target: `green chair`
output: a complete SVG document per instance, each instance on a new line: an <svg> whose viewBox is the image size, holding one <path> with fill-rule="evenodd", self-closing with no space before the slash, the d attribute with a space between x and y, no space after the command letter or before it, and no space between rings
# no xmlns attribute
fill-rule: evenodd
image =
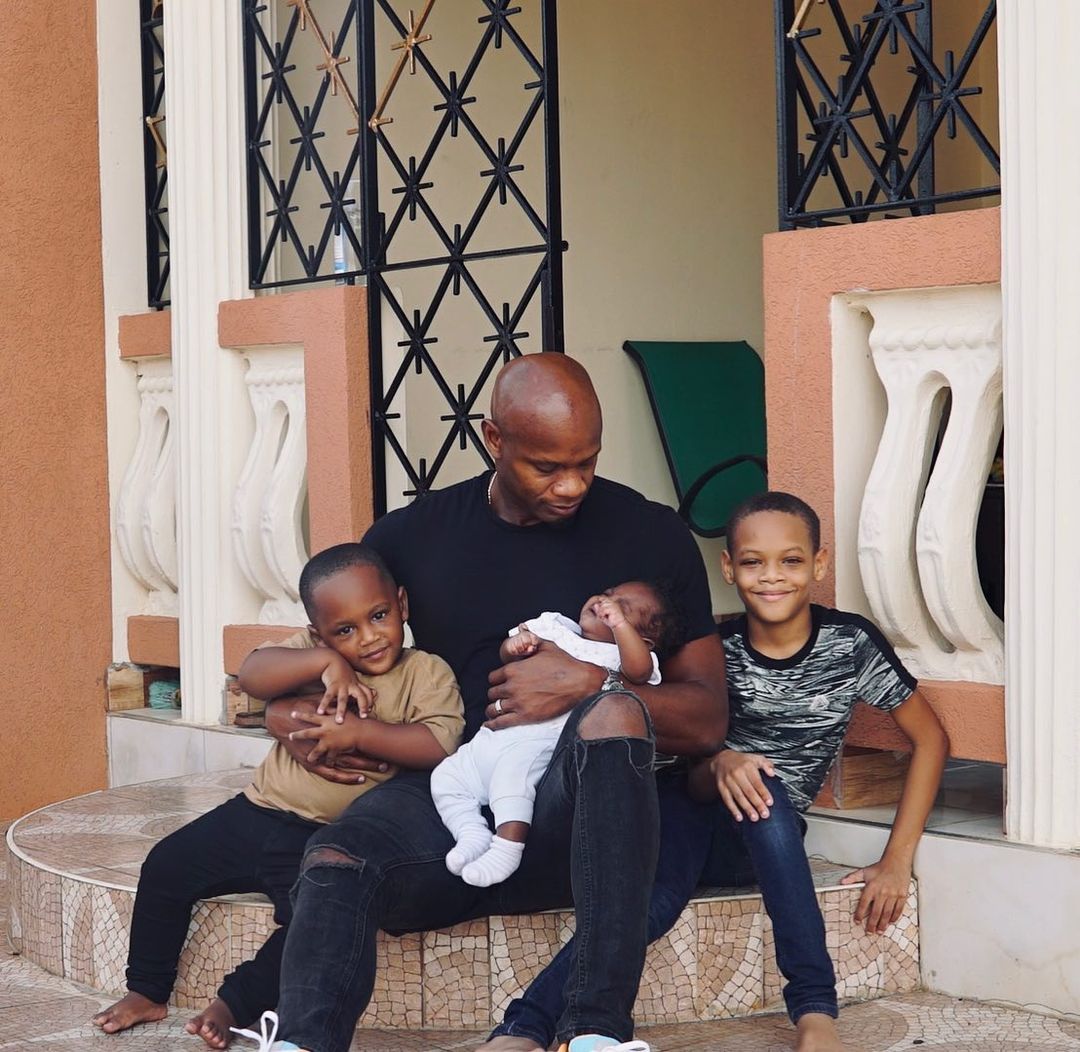
<svg viewBox="0 0 1080 1052"><path fill-rule="evenodd" d="M740 502L767 489L766 438L763 363L746 342L648 342L627 340L622 346L641 370L679 502L678 513L695 533L703 537L723 536L731 513Z"/></svg>

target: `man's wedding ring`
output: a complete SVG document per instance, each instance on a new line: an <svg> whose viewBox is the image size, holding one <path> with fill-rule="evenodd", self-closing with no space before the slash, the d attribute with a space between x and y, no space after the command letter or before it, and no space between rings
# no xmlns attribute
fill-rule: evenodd
<svg viewBox="0 0 1080 1052"><path fill-rule="evenodd" d="M503 712L502 699L496 699L494 703L494 707L496 714L501 715Z"/></svg>

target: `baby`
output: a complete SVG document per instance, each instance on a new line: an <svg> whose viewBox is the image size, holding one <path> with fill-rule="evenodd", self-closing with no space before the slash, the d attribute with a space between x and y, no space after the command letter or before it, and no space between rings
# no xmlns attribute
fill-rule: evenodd
<svg viewBox="0 0 1080 1052"><path fill-rule="evenodd" d="M550 761L569 712L552 720L500 729L481 728L471 741L441 762L431 775L431 792L440 816L457 842L446 858L447 868L473 886L486 887L507 879L519 866L532 818L536 788ZM676 602L662 585L632 580L587 599L576 623L559 613L546 612L512 630L499 651L504 664L534 655L543 640L548 640L576 658L608 669L632 684L661 682L657 656L677 649L682 639ZM480 811L482 805L490 805L496 828L493 835Z"/></svg>

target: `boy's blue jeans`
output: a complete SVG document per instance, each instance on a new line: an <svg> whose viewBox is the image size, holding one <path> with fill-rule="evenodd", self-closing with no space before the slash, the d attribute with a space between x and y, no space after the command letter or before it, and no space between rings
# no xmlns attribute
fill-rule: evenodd
<svg viewBox="0 0 1080 1052"><path fill-rule="evenodd" d="M350 805L341 817L311 837L294 895L294 916L285 945L279 1004L280 1036L312 1052L346 1052L357 1020L371 996L376 970L376 934L380 928L394 933L437 929L477 917L531 912L574 904L578 937L574 951L564 962L559 1002L552 1015L552 1033L565 1040L579 1033L600 1032L623 1042L633 1037L632 1013L647 944L646 914L659 844L653 736L581 740L577 727L593 706L640 700L615 692L587 700L572 712L537 792L533 824L520 868L506 881L487 889L471 887L446 869L445 856L454 843L431 801L427 774L405 771Z"/></svg>
<svg viewBox="0 0 1080 1052"><path fill-rule="evenodd" d="M659 777L660 850L648 914L648 938L653 942L671 929L697 886L737 886L757 883L773 925L778 967L787 981L783 997L793 1023L809 1011L837 1017L834 967L826 949L824 926L803 841L806 825L777 778L762 776L775 801L767 820L735 822L723 804L697 804L689 799L682 776ZM523 995L508 1006L502 1023L491 1033L528 1037L545 1049L555 1036L555 1022L561 1013L568 965L575 944L572 939L537 977Z"/></svg>

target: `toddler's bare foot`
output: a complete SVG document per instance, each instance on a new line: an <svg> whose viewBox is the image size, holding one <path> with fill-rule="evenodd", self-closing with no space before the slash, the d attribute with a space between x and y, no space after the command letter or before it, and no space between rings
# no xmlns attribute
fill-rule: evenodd
<svg viewBox="0 0 1080 1052"><path fill-rule="evenodd" d="M796 1052L845 1052L838 1035L834 1018L821 1013L807 1013L800 1017L796 1026L797 1033Z"/></svg>
<svg viewBox="0 0 1080 1052"><path fill-rule="evenodd" d="M229 1027L235 1026L235 1019L231 1011L222 999L216 997L204 1011L191 1019L185 1026L186 1033L201 1037L208 1046L215 1049L227 1049L232 1037Z"/></svg>
<svg viewBox="0 0 1080 1052"><path fill-rule="evenodd" d="M535 1041L529 1038L509 1035L499 1035L480 1046L474 1052L544 1052Z"/></svg>
<svg viewBox="0 0 1080 1052"><path fill-rule="evenodd" d="M167 1005L157 1003L138 993L129 992L122 999L92 1017L92 1024L100 1028L107 1033L116 1033L142 1023L159 1021L167 1016Z"/></svg>

